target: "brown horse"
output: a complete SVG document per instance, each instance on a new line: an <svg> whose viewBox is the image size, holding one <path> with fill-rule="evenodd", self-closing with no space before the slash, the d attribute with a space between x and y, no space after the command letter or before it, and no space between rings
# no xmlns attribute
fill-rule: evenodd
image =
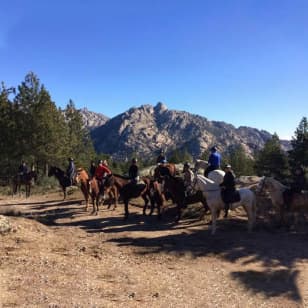
<svg viewBox="0 0 308 308"><path fill-rule="evenodd" d="M159 164L154 170L154 179L158 180L162 176L168 175L175 176L177 172L175 164L171 163L167 163L165 164Z"/></svg>
<svg viewBox="0 0 308 308"><path fill-rule="evenodd" d="M89 203L89 181L89 177L87 172L82 168L78 168L74 178L74 182L75 182L78 184L80 184L80 188L83 194L86 204L85 210L87 211Z"/></svg>
<svg viewBox="0 0 308 308"><path fill-rule="evenodd" d="M93 207L92 214L93 214L97 215L99 210L100 197L101 193L100 188L100 182L95 178L97 177L93 177L89 182L89 191L92 201Z"/></svg>
<svg viewBox="0 0 308 308"><path fill-rule="evenodd" d="M142 197L145 203L143 210L143 214L145 214L146 208L150 198L149 182L150 180L146 178L141 178L145 183L136 184L132 183L130 179L120 175L112 174L107 176L103 184L103 188L104 200L114 186L117 187L119 193L123 200L125 208L125 219L127 219L129 215L128 207L129 201L132 198Z"/></svg>
<svg viewBox="0 0 308 308"><path fill-rule="evenodd" d="M21 192L21 185L25 185L25 188L26 198L30 196L31 187L33 184L33 182L37 181L37 172L35 171L31 171L26 174L22 176L23 175L17 175L13 177L13 184L12 195L16 194L18 192L20 196Z"/></svg>
<svg viewBox="0 0 308 308"><path fill-rule="evenodd" d="M186 196L185 193L185 188L184 181L182 177L167 175L165 175L163 179L162 186L163 184L164 194L168 193L169 194L170 194L173 201L177 206L177 211L176 222L180 221L181 215L181 210L189 204L200 202L203 204L206 213L209 209L206 200L202 193L202 192L197 191L196 193Z"/></svg>

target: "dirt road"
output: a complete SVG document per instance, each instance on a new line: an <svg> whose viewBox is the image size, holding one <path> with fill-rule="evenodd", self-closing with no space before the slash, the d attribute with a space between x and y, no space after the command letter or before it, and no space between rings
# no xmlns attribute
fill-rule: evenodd
<svg viewBox="0 0 308 308"><path fill-rule="evenodd" d="M308 228L306 223L296 233L272 227L259 221L255 231L251 235L247 233L246 218L241 212L231 213L228 219L219 219L216 236L210 236L209 226L203 221L193 218L185 218L178 225L173 224L172 209L166 212L162 221L157 221L156 216L143 218L139 200L133 200L134 205L130 206L131 216L124 223L122 204L114 212L102 207L98 216L92 216L84 211L79 193L74 193L63 203L58 193L41 196L32 196L28 199L18 198L0 197L0 212L20 211L20 216L9 216L14 231L0 237L0 307L229 307L308 307Z"/></svg>

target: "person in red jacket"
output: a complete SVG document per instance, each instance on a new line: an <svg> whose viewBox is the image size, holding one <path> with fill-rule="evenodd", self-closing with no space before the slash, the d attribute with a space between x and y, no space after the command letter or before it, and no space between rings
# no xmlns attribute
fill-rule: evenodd
<svg viewBox="0 0 308 308"><path fill-rule="evenodd" d="M95 173L94 175L97 180L100 181L101 185L102 185L104 179L108 174L112 174L111 170L104 164L102 160L99 160L98 165L96 168Z"/></svg>

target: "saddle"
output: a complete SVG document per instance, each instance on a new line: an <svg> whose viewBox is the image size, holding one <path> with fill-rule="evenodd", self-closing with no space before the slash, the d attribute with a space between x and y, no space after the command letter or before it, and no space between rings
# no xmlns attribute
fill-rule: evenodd
<svg viewBox="0 0 308 308"><path fill-rule="evenodd" d="M223 191L221 192L223 201L227 204L239 202L241 200L239 191L237 190L231 192L229 191Z"/></svg>

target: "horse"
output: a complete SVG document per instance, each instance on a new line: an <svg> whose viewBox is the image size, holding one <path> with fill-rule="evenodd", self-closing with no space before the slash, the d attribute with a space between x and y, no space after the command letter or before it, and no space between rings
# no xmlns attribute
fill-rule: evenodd
<svg viewBox="0 0 308 308"><path fill-rule="evenodd" d="M284 192L289 189L288 186L283 185L282 183L272 177L263 177L260 181L257 188L257 192L261 194L264 190L268 192L274 206L278 210L280 218L280 223L286 224L285 212L286 210L285 204L283 196ZM308 210L308 191L303 193L295 193L290 201L290 205L289 208L291 212L295 212L306 211Z"/></svg>
<svg viewBox="0 0 308 308"><path fill-rule="evenodd" d="M111 174L106 176L106 178L103 184L103 199L105 199L108 194L113 187L116 186L119 192L119 193L123 200L125 209L124 219L127 219L129 215L128 206L130 198L136 198L141 196L145 202L143 209L143 214L145 215L147 205L150 199L150 195L149 184L150 179L143 177L142 179L145 183L139 183L135 184L131 182L131 179L120 175L115 174Z"/></svg>
<svg viewBox="0 0 308 308"><path fill-rule="evenodd" d="M175 164L171 163L167 163L163 164L159 164L154 170L154 176L153 176L156 180L160 178L160 176L168 175L175 176L176 176L177 170Z"/></svg>
<svg viewBox="0 0 308 308"><path fill-rule="evenodd" d="M99 210L100 197L101 193L100 188L100 182L95 178L97 177L93 177L89 182L89 193L91 197L93 206L92 214L93 214L97 215Z"/></svg>
<svg viewBox="0 0 308 308"><path fill-rule="evenodd" d="M189 195L185 196L185 187L183 178L181 177L169 175L165 175L163 178L162 187L163 185L163 190L165 194L168 193L171 195L172 200L177 206L177 215L175 220L176 224L181 218L181 210L189 204L200 202L202 203L206 212L208 209L207 203L202 193L201 194L197 191L196 193Z"/></svg>
<svg viewBox="0 0 308 308"><path fill-rule="evenodd" d="M25 189L26 197L27 199L30 195L31 185L32 187L33 182L37 181L37 172L33 170L23 175L17 175L13 177L13 183L12 195L16 194L18 192L20 196L21 189L21 185L25 185Z"/></svg>
<svg viewBox="0 0 308 308"><path fill-rule="evenodd" d="M89 185L89 177L87 172L82 168L78 168L76 173L74 177L74 181L76 184L80 184L80 188L82 192L85 199L86 205L85 210L87 211L89 203Z"/></svg>
<svg viewBox="0 0 308 308"><path fill-rule="evenodd" d="M195 190L201 190L205 196L209 209L210 207L212 222L212 227L211 234L214 235L216 231L216 221L219 214L220 210L224 209L225 205L222 199L221 194L221 190L219 184L215 183L211 180L199 174L195 174L192 185ZM248 217L248 231L251 231L255 223L256 219L256 198L254 194L250 189L246 188L241 188L238 190L240 197L240 201L230 205L231 210L243 205Z"/></svg>
<svg viewBox="0 0 308 308"><path fill-rule="evenodd" d="M63 200L65 200L67 195L66 188L72 185L70 179L64 171L59 168L55 166L51 166L49 170L48 175L49 177L54 176L57 178L62 189L64 196Z"/></svg>
<svg viewBox="0 0 308 308"><path fill-rule="evenodd" d="M207 177L208 178L216 183L220 184L221 182L222 184L225 173L223 170L217 169L210 172L209 173ZM204 170L208 167L208 162L204 160L197 159L195 162L194 169L197 173L200 168Z"/></svg>

